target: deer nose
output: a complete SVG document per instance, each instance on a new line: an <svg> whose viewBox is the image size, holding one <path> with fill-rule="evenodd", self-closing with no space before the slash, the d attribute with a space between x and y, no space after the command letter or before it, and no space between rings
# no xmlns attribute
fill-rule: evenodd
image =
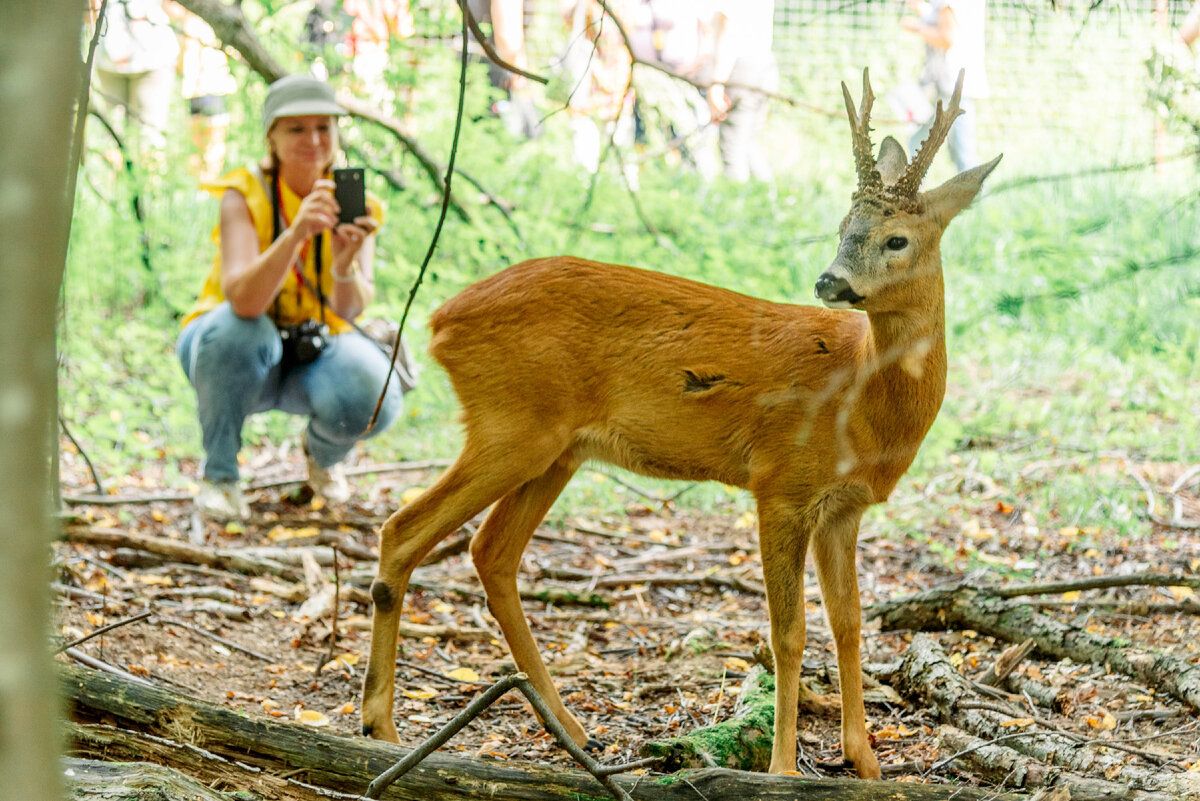
<svg viewBox="0 0 1200 801"><path fill-rule="evenodd" d="M815 298L827 303L842 302L853 304L863 300L863 297L857 294L846 279L826 272L817 279L815 286Z"/></svg>

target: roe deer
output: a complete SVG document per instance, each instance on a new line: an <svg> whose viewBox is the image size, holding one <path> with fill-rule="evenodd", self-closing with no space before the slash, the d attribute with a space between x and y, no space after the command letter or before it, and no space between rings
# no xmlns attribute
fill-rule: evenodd
<svg viewBox="0 0 1200 801"><path fill-rule="evenodd" d="M392 715L398 622L412 571L435 544L494 502L495 506L471 542L471 554L491 610L515 659L577 744L588 744L589 736L560 700L523 613L516 582L521 554L552 503L582 463L595 458L650 476L722 482L751 490L757 501L760 546L776 672L772 772L795 770L797 708L836 710L839 698L814 696L799 681L805 634L803 571L811 547L837 652L844 756L865 779L881 776L866 730L860 661L860 608L855 559L859 520L867 506L884 501L909 466L940 408L945 388L944 295L939 243L948 222L971 202L1000 158L962 173L931 192L917 191L930 163L958 113L962 78L945 113L939 103L932 131L911 163L895 138L884 139L877 159L872 155L868 123L873 98L866 71L858 114L843 83L859 183L843 223L836 258L816 282L816 295L828 308L771 303L665 274L565 257L525 261L467 288L433 314L431 354L446 368L461 403L466 439L460 456L429 491L392 515L382 528L380 564L371 592L375 606L362 712L364 734L398 742Z"/></svg>

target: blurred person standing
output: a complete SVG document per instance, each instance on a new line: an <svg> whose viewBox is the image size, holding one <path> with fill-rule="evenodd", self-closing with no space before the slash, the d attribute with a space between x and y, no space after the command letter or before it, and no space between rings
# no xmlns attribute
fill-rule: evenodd
<svg viewBox="0 0 1200 801"><path fill-rule="evenodd" d="M182 27L182 49L180 65L182 95L188 102L191 140L196 151L189 160L189 167L204 181L216 180L223 168L226 154L226 141L230 120L226 97L237 91L237 84L230 71L227 57L211 27L199 17L172 2L166 8Z"/></svg>
<svg viewBox="0 0 1200 801"><path fill-rule="evenodd" d="M491 32L488 38L500 59L518 68L528 70L525 34L525 0L468 0L468 7L478 23L491 25ZM501 119L509 133L529 139L536 138L541 132L540 114L535 104L530 81L526 78L489 62L489 79L492 86L504 92L506 96L492 106L492 111Z"/></svg>
<svg viewBox="0 0 1200 801"><path fill-rule="evenodd" d="M978 164L976 149L976 101L987 97L990 93L985 63L985 0L905 0L912 15L901 19L902 29L920 36L925 45L925 63L919 82L922 89L948 105L960 71L966 70L960 106L964 113L954 122L947 139L949 154L960 173ZM931 117L913 134L909 144L910 153L914 154L928 133L932 122Z"/></svg>
<svg viewBox="0 0 1200 801"><path fill-rule="evenodd" d="M631 81L632 59L617 26L597 0L564 0L561 9L570 27L570 37L562 61L572 86L568 109L573 137L574 160L592 174L597 173L605 138L610 138L616 147L628 150L634 146L635 126L633 111L635 96ZM629 185L636 190L639 184L637 165L625 160L623 172ZM623 20L631 19L627 2L609 0L608 7Z"/></svg>
<svg viewBox="0 0 1200 801"><path fill-rule="evenodd" d="M641 0L636 7L634 24L627 28L635 57L643 62L661 65L676 75L698 82L704 81L703 70L710 65L709 55L704 48L706 26L711 14L706 0ZM716 127L711 118L705 93L694 86L656 70L651 69L638 72L638 95L635 106L639 121L645 124L657 114L670 139L679 142L676 157L686 161L706 180L711 180L719 171L716 155Z"/></svg>
<svg viewBox="0 0 1200 801"><path fill-rule="evenodd" d="M409 0L343 0L343 10L351 19L346 41L346 51L351 63L351 70L361 83L362 89L375 104L384 106L394 97L384 78L388 63L390 43L393 36L399 39L411 38L415 33L414 20L409 7Z"/></svg>
<svg viewBox="0 0 1200 801"><path fill-rule="evenodd" d="M181 48L161 0L121 0L107 3L95 59L95 73L101 97L116 115L128 118L137 135L139 150L161 153L165 145L178 56ZM98 14L100 6L99 0L92 0L93 15Z"/></svg>
<svg viewBox="0 0 1200 801"><path fill-rule="evenodd" d="M719 142L725 176L742 183L752 177L767 183L774 179L765 148L761 140L769 109L769 99L763 92L776 92L779 84L779 72L773 52L774 0L712 0L711 34L712 44L712 84L708 90L708 104L712 120L719 123Z"/></svg>

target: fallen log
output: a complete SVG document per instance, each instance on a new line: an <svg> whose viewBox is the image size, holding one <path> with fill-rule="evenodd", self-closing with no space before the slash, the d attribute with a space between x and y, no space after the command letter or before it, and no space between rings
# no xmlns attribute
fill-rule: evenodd
<svg viewBox="0 0 1200 801"><path fill-rule="evenodd" d="M1001 741L1008 747L1044 762L1053 764L1082 775L1099 775L1120 780L1131 787L1150 792L1200 797L1200 777L1192 773L1168 773L1159 768L1149 770L1114 755L1103 741L1095 740L1081 743L1076 736L1042 728L1013 727L1016 713L1006 721L998 720L995 712L970 707L975 700L970 683L952 666L945 653L931 636L917 635L902 660L897 689L922 704L933 706L942 722L952 724L984 740Z"/></svg>
<svg viewBox="0 0 1200 801"><path fill-rule="evenodd" d="M296 781L278 776L272 771L223 757L195 745L111 726L96 724L80 724L68 720L64 728L68 753L76 757L113 762L151 763L181 773L210 787L228 787L278 801L315 801L326 797ZM220 801L228 801L228 797L220 796Z"/></svg>
<svg viewBox="0 0 1200 801"><path fill-rule="evenodd" d="M105 719L110 724L173 740L181 740L227 759L293 778L303 775L304 783L345 793L360 794L372 780L408 753L408 749L368 739L337 736L301 725L257 718L152 686L141 685L60 663L60 683L77 721ZM618 776L615 781L635 798L644 801L688 801L735 798L741 801L790 801L799 797L820 801L947 801L1020 801L1025 797L966 787L772 775L710 768L663 776ZM481 798L514 801L570 801L608 797L593 776L577 769L457 757L435 752L389 788L382 798L415 801L462 801Z"/></svg>
<svg viewBox="0 0 1200 801"><path fill-rule="evenodd" d="M68 799L77 801L228 801L228 797L173 769L146 762L128 762L116 763L68 758L61 761Z"/></svg>
<svg viewBox="0 0 1200 801"><path fill-rule="evenodd" d="M213 549L163 537L147 536L121 530L81 526L65 526L62 532L62 539L70 543L94 545L112 548L129 548L157 555L182 564L198 565L252 576L273 575L291 579L299 575L299 571L292 567L269 559L252 556L230 549Z"/></svg>
<svg viewBox="0 0 1200 801"><path fill-rule="evenodd" d="M1001 785L1005 784L1024 789L1036 789L1063 786L1069 787L1071 801L1172 801L1176 796L1164 793L1147 792L1124 785L1048 766L1043 762L1026 756L1011 748L981 739L949 724L938 728L937 735L940 749L952 755L960 755L954 761L968 762L971 775L981 775Z"/></svg>
<svg viewBox="0 0 1200 801"><path fill-rule="evenodd" d="M928 631L955 629L972 629L990 636L1016 643L1032 638L1041 652L1050 656L1105 666L1153 686L1200 710L1200 667L1168 653L1136 647L1127 642L1094 634L1058 621L1023 604L1005 601L973 587L962 586L928 591L906 598L876 604L866 610L866 619L879 619L883 631L907 630Z"/></svg>

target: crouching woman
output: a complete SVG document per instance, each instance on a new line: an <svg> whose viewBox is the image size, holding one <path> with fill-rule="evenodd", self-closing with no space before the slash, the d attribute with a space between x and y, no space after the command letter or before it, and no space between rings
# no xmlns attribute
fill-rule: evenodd
<svg viewBox="0 0 1200 801"><path fill-rule="evenodd" d="M278 410L310 418L303 436L310 487L328 502L343 503L352 496L341 464L357 441L386 429L398 415L402 405L400 382L393 377L374 429L366 430L389 371L389 360L377 345L350 325L372 300L374 237L383 217L373 200L366 215L341 224L330 171L338 149L337 118L345 113L328 84L304 75L290 75L271 84L262 114L269 156L258 166L234 170L206 189L221 196L220 217L214 236L219 251L199 298L185 320L176 351L196 393L205 454L202 485L196 499L197 510L217 520L245 518L249 512L239 480L238 456L244 420L255 412Z"/></svg>

